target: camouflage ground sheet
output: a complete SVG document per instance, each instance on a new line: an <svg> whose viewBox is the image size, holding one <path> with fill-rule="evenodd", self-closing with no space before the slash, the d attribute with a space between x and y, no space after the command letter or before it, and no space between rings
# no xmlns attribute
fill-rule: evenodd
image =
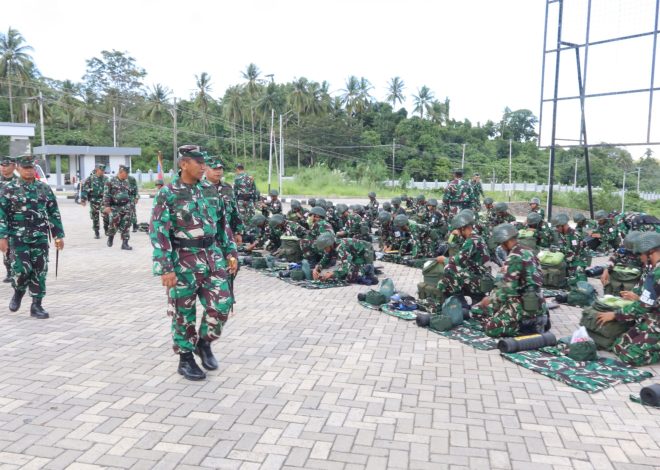
<svg viewBox="0 0 660 470"><path fill-rule="evenodd" d="M519 353L501 354L504 358L528 369L564 383L580 390L590 393L600 392L610 387L623 383L631 383L640 382L649 378L653 375L650 371L631 367L619 361L609 358L600 358L594 361L576 361L567 356L554 354L557 349L552 347L533 351L524 351Z"/></svg>
<svg viewBox="0 0 660 470"><path fill-rule="evenodd" d="M457 340L478 350L490 350L497 349L497 339L486 336L481 325L478 321L470 319L463 322L463 324L447 331L438 331L429 327L428 330L432 332L443 336L450 339Z"/></svg>
<svg viewBox="0 0 660 470"><path fill-rule="evenodd" d="M132 252L106 247L104 239L94 240L87 209L60 199L66 235L57 281L51 264L45 305L52 317L45 322L29 318L29 299L16 314L6 310L11 288L0 283L4 307L0 309L0 469L304 469L345 470L372 469L467 470L472 469L595 470L660 468L660 410L632 402L629 397L651 381L619 385L591 395L505 360L497 350L482 351L385 314L356 306L356 296L370 287L351 284L341 289L305 290L244 268L236 279L237 304L214 350L221 366L203 382L188 382L176 373L177 358L172 354L164 288L151 274L151 251L144 233L131 234ZM389 263L380 263L399 291L415 294L421 270ZM558 338L571 334L578 326L581 310L561 305L552 315L553 331ZM147 222L150 200L139 201L138 222ZM660 376L660 366L641 368Z"/></svg>
<svg viewBox="0 0 660 470"><path fill-rule="evenodd" d="M380 307L381 311L386 314L403 320L410 321L416 319L416 311L404 311L398 310L394 308L388 304L385 304Z"/></svg>

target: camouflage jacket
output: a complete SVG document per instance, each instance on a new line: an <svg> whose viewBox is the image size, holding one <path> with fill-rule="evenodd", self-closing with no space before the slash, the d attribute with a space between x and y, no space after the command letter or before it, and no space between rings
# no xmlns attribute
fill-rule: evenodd
<svg viewBox="0 0 660 470"><path fill-rule="evenodd" d="M131 185L128 179L122 180L116 176L106 181L103 194L103 207L123 207L131 204L137 196L137 194Z"/></svg>
<svg viewBox="0 0 660 470"><path fill-rule="evenodd" d="M287 220L294 222L301 225L306 228L308 228L307 223L307 219L302 209L297 211L292 209L287 212L286 217Z"/></svg>
<svg viewBox="0 0 660 470"><path fill-rule="evenodd" d="M202 182L191 185L183 183L177 175L171 182L161 188L154 199L149 235L153 248L153 275L161 275L173 272L178 273L200 272L207 273L209 269L213 272L223 269L226 265L224 258L229 255L237 257L237 250L223 215L218 213L213 204L205 197ZM207 248L177 248L173 245L177 239L185 240L209 238L214 238L216 242Z"/></svg>
<svg viewBox="0 0 660 470"><path fill-rule="evenodd" d="M596 224L595 221L587 219L584 223L583 225L576 224L575 232L583 238L596 228Z"/></svg>
<svg viewBox="0 0 660 470"><path fill-rule="evenodd" d="M470 237L465 240L456 254L449 257L447 265L451 265L456 266L456 270L465 270L475 274L475 276L483 275L490 272L490 268L485 264L490 261L489 250L485 242L480 236L473 232Z"/></svg>
<svg viewBox="0 0 660 470"><path fill-rule="evenodd" d="M240 173L235 176L234 185L234 193L235 197L239 200L252 201L256 201L258 198L257 190L254 178L246 173Z"/></svg>
<svg viewBox="0 0 660 470"><path fill-rule="evenodd" d="M597 225L593 232L601 235L600 239L601 243L600 248L602 249L613 248L618 246L618 240L619 236L617 228L613 225L611 221L607 220L603 225Z"/></svg>
<svg viewBox="0 0 660 470"><path fill-rule="evenodd" d="M620 309L615 312L615 319L620 322L632 322L644 318L654 308L657 316L660 314L659 304L660 290L658 282L660 279L660 264L653 269L649 266L644 267L639 283L633 291L639 295L640 299ZM651 285L656 286L649 289ZM660 335L660 328L658 332Z"/></svg>
<svg viewBox="0 0 660 470"><path fill-rule="evenodd" d="M103 199L105 184L110 180L106 175L98 176L93 172L82 184L81 193L81 201L100 201Z"/></svg>
<svg viewBox="0 0 660 470"><path fill-rule="evenodd" d="M2 184L0 191L0 238L7 238L11 237L25 243L48 243L50 234L54 238L65 238L63 226L56 198L48 184L37 180L29 182L17 177L15 181Z"/></svg>
<svg viewBox="0 0 660 470"><path fill-rule="evenodd" d="M18 180L18 178L14 173L11 177L7 178L1 175L0 176L0 185L4 185L6 183L13 182Z"/></svg>
<svg viewBox="0 0 660 470"><path fill-rule="evenodd" d="M621 266L631 268L636 268L641 271L643 268L642 263L638 255L632 253L622 248L618 248L614 253L609 259L609 264L608 268L610 272L613 270L614 266Z"/></svg>
<svg viewBox="0 0 660 470"><path fill-rule="evenodd" d="M543 276L539 261L532 251L524 249L521 245L516 244L508 254L503 269L504 272L502 280L495 291L495 297L497 301L503 304L510 298L518 298L529 288L533 289L540 292L543 281Z"/></svg>
<svg viewBox="0 0 660 470"><path fill-rule="evenodd" d="M379 206L379 202L375 199L370 199L366 207L368 214L372 217L376 217L378 213Z"/></svg>
<svg viewBox="0 0 660 470"><path fill-rule="evenodd" d="M470 208L471 200L471 194L472 192L469 183L462 179L453 179L445 189L442 200L443 208L444 212L454 214L465 208Z"/></svg>
<svg viewBox="0 0 660 470"><path fill-rule="evenodd" d="M131 189L131 193L132 197L131 202L134 203L139 197L139 191L137 183L137 181L133 176L129 175L128 174L127 180L128 178L129 186Z"/></svg>
<svg viewBox="0 0 660 470"><path fill-rule="evenodd" d="M566 234L556 232L556 245L559 251L564 254L565 260L568 266L573 265L581 260L583 245L582 241L573 228L569 228Z"/></svg>
<svg viewBox="0 0 660 470"><path fill-rule="evenodd" d="M228 223L234 234L243 234L245 231L245 227L239 213L232 186L230 184L223 181L220 185L220 193L224 199L225 207L225 213Z"/></svg>
<svg viewBox="0 0 660 470"><path fill-rule="evenodd" d="M303 239L307 233L307 231L303 226L291 221L285 221L284 225L270 229L268 235L270 241L269 248L271 250L279 248L281 245L281 237L286 236L293 236L299 239Z"/></svg>
<svg viewBox="0 0 660 470"><path fill-rule="evenodd" d="M512 214L507 213L503 215L495 212L493 216L489 220L488 224L492 227L502 224L506 223L515 224L516 220L515 216L511 215Z"/></svg>
<svg viewBox="0 0 660 470"><path fill-rule="evenodd" d="M272 215L277 214L281 214L282 212L282 205L281 201L278 199L274 201L268 201L264 203L264 207L266 211L267 211Z"/></svg>
<svg viewBox="0 0 660 470"><path fill-rule="evenodd" d="M531 209L530 207L529 213L534 212L540 214L542 219L545 220L545 211L543 208L539 207L535 209Z"/></svg>
<svg viewBox="0 0 660 470"><path fill-rule="evenodd" d="M372 256L370 243L365 241L348 238L346 239L338 239L335 248L329 253L324 252L319 264L322 268L327 268L333 266L334 277L339 280L343 280L349 278L355 272L357 267L371 263L370 258Z"/></svg>
<svg viewBox="0 0 660 470"><path fill-rule="evenodd" d="M531 227L533 228L536 241L536 246L540 248L549 248L556 243L556 236L557 232L551 229L542 222L539 227Z"/></svg>
<svg viewBox="0 0 660 470"><path fill-rule="evenodd" d="M313 224L311 228L307 233L305 237L307 240L311 240L313 241L317 239L320 234L327 232L334 233L332 226L325 220L321 219L316 223Z"/></svg>

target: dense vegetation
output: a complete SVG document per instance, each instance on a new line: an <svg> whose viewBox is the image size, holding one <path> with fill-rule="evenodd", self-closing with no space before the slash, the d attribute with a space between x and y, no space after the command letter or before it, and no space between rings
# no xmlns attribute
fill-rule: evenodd
<svg viewBox="0 0 660 470"><path fill-rule="evenodd" d="M214 90L212 77L202 71L195 75L194 91L189 97L175 100L166 84L149 84L147 72L126 51L104 51L87 61L87 71L83 77L60 81L43 76L30 55L31 48L17 30L10 28L6 34L0 33L0 121L22 121L25 108L30 122L39 122L38 93L42 92L46 139L49 144L89 145L113 145L113 108L116 116L117 145L142 147L143 157L134 160L134 169L156 169L156 153L161 150L165 156L165 170L172 167L174 117L176 117L177 143L197 143L213 153L221 154L230 162L243 161L254 167L269 156L271 112L275 115L275 134L278 135L278 118L282 114L287 174L296 173L300 169L319 165L363 186L377 186L394 173L401 180L447 180L452 167L460 166L464 151L467 173L479 171L484 181L508 179L508 164L510 147L512 155L512 174L514 181L541 182L547 181L548 152L536 146L536 116L528 109L512 110L506 108L501 116L483 123L453 119L450 98L440 99L426 85L417 90L407 90L401 77L392 78L380 101L370 81L364 77L350 76L338 94L330 94L330 84L301 77L289 83L278 83L263 75L255 64L249 64L242 73L244 81L223 90ZM610 147L591 149L592 180L594 185L622 185L622 169L642 168L641 190L656 190L660 181L660 167L649 151L636 162L626 150ZM567 148L557 152L556 179L563 184L573 184L575 160L579 161L577 185L586 185L581 150ZM409 92L415 105L411 112L400 107ZM7 141L1 141L0 153L7 153ZM636 184L635 174L628 177Z"/></svg>

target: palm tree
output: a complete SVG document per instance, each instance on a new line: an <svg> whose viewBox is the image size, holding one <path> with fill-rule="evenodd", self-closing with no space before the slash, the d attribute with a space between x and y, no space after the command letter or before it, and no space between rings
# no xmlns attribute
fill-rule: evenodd
<svg viewBox="0 0 660 470"><path fill-rule="evenodd" d="M207 115L210 103L214 100L209 96L212 90L210 80L211 82L211 76L204 71L200 76L195 75L197 90L194 100L194 106L202 115L202 132L206 133L207 120Z"/></svg>
<svg viewBox="0 0 660 470"><path fill-rule="evenodd" d="M229 119L233 124L231 129L232 135L232 149L236 157L238 153L236 130L239 121L242 121L243 117L242 107L243 103L242 94L242 87L238 84L227 89L223 103L223 110L227 119Z"/></svg>
<svg viewBox="0 0 660 470"><path fill-rule="evenodd" d="M405 87L404 81L397 76L392 78L388 84L388 94L386 98L387 102L392 104L393 110L396 106L398 101L402 105L404 98L403 91Z"/></svg>
<svg viewBox="0 0 660 470"><path fill-rule="evenodd" d="M424 111L430 112L432 109L432 105L434 98L433 94L429 88L425 85L418 89L418 94L413 96L415 107L413 112L419 112L422 120L424 116Z"/></svg>
<svg viewBox="0 0 660 470"><path fill-rule="evenodd" d="M356 112L357 104L359 98L360 92L360 83L356 76L351 75L346 82L346 88L342 90L342 101L345 106L346 111L349 116L353 116Z"/></svg>
<svg viewBox="0 0 660 470"><path fill-rule="evenodd" d="M64 106L67 120L67 130L71 131L71 126L75 119L75 110L80 103L76 97L79 93L79 86L68 79L62 82L61 89L62 94L59 100Z"/></svg>
<svg viewBox="0 0 660 470"><path fill-rule="evenodd" d="M144 112L144 117L149 118L151 122L155 121L161 122L163 116L168 114L170 107L169 100L171 92L168 88L160 84L153 85L151 90L147 97L147 105Z"/></svg>
<svg viewBox="0 0 660 470"><path fill-rule="evenodd" d="M252 128L252 147L253 159L256 158L255 126L255 108L256 104L255 99L258 94L260 86L258 78L260 74L260 71L254 63L250 63L242 74L242 77L247 80L246 88L250 99L251 120Z"/></svg>
<svg viewBox="0 0 660 470"><path fill-rule="evenodd" d="M0 77L6 79L8 84L10 115L11 122L14 122L12 83L15 80L22 82L30 78L36 71L32 58L27 52L33 50L30 45L24 45L25 40L19 32L13 28L9 27L7 35L0 33Z"/></svg>
<svg viewBox="0 0 660 470"><path fill-rule="evenodd" d="M373 100L369 92L373 88L370 82L365 78L361 76L359 83L359 90L357 104L357 112L361 113L367 110Z"/></svg>

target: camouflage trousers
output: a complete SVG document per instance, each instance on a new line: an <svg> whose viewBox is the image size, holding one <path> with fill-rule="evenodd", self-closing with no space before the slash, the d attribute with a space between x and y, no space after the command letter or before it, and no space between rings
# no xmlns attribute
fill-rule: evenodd
<svg viewBox="0 0 660 470"><path fill-rule="evenodd" d="M131 203L131 225L133 226L137 226L137 225L136 204Z"/></svg>
<svg viewBox="0 0 660 470"><path fill-rule="evenodd" d="M26 292L28 289L32 298L41 298L45 297L46 291L46 282L48 267L48 263L49 245L47 241L36 243L23 243L13 238L10 240L11 252L11 262L12 284L15 290L19 292Z"/></svg>
<svg viewBox="0 0 660 470"><path fill-rule="evenodd" d="M130 236L131 218L131 205L127 204L126 206L118 207L114 207L109 217L109 225L107 233L108 237L113 237L118 231L121 235L122 240L129 240Z"/></svg>
<svg viewBox="0 0 660 470"><path fill-rule="evenodd" d="M634 366L641 366L653 364L660 362L660 324L654 321L655 327L650 326L646 321L633 327L616 340L612 347L613 351L620 360Z"/></svg>
<svg viewBox="0 0 660 470"><path fill-rule="evenodd" d="M7 278L11 278L11 254L12 250L11 247L10 247L5 255L4 254L3 261L4 265L6 269L7 277Z"/></svg>
<svg viewBox="0 0 660 470"><path fill-rule="evenodd" d="M89 201L90 213L90 217L92 221L93 225L93 229L95 232L100 230L100 223L99 219L102 218L103 222L104 233L108 233L109 220L109 216L103 213L102 200L98 199L100 200Z"/></svg>
<svg viewBox="0 0 660 470"><path fill-rule="evenodd" d="M445 266L442 279L439 282L437 288L445 294L445 298L455 295L465 294L469 295L474 294L478 297L483 297L480 287L480 282L484 274L466 269L460 269L455 264L451 263Z"/></svg>
<svg viewBox="0 0 660 470"><path fill-rule="evenodd" d="M582 281L587 282L587 277L585 273L585 269L587 268L586 263L582 260L576 260L567 265L567 281L568 285L573 287L577 285L577 282Z"/></svg>
<svg viewBox="0 0 660 470"><path fill-rule="evenodd" d="M518 336L520 324L524 317L524 312L522 308L522 300L518 297L509 297L507 301L501 304L496 301L492 301L486 308L474 307L471 310L471 316L481 322L484 328L484 333L491 337L505 337Z"/></svg>
<svg viewBox="0 0 660 470"><path fill-rule="evenodd" d="M211 342L220 337L223 326L226 322L233 302L229 289L227 274L224 270L212 272L207 264L205 272L191 272L177 273L177 285L168 291L168 315L172 318L171 328L173 343L174 353L193 352L199 338ZM196 326L196 301L198 296L203 310L199 331Z"/></svg>
<svg viewBox="0 0 660 470"><path fill-rule="evenodd" d="M255 206L253 201L237 199L237 205L239 213L241 218L245 223L249 223L251 219L255 214Z"/></svg>

